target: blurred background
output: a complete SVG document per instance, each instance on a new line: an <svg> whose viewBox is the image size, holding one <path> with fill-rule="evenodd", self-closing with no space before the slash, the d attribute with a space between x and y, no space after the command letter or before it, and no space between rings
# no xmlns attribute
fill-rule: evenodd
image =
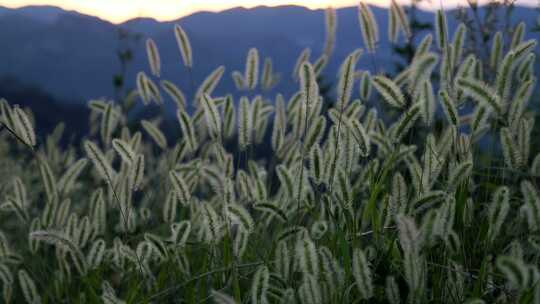
<svg viewBox="0 0 540 304"><path fill-rule="evenodd" d="M231 73L236 70L243 71L248 48L257 47L262 58L269 57L273 60L275 72L281 74L281 81L271 90L263 93L269 98L282 91L287 97L299 88L291 76L295 61L305 48L311 48L311 60L315 61L322 52L325 40L324 8L331 6L337 8L337 31L336 48L320 80L331 97L338 67L345 57L354 49L363 47L358 21L357 1L299 0L295 1L277 0L264 1L250 0L214 0L208 1L180 0L95 0L91 1L69 0L0 0L0 96L12 103L30 107L35 114L39 132L49 132L59 121L65 121L69 131L80 135L84 134L88 125L86 103L93 98L122 99L135 85L136 72L149 71L144 41L150 37L158 44L162 65L162 78L172 81L189 97L193 95L193 87L181 60L173 29L174 24L180 24L190 37L194 55L193 77L197 86L215 68L223 64L227 69L216 91L217 95L236 91ZM388 0L370 0L381 34L377 58L362 56L357 68L370 70L375 59L379 68L387 74L394 75L410 60L415 48L428 30L433 30L434 11L441 8L446 10L451 35L459 22L465 22L469 28L467 51L481 57L488 56L491 40L497 30L510 34L520 21L527 25L527 38L540 39L540 4L538 0L498 1L477 2L464 0L398 1L406 7L413 30L413 39L409 42L402 39L395 44L388 43ZM536 69L540 69L537 59Z"/></svg>

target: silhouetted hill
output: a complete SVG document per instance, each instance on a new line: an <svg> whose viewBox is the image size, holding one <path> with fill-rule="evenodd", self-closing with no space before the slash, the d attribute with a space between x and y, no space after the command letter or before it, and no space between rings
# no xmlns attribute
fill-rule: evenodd
<svg viewBox="0 0 540 304"><path fill-rule="evenodd" d="M16 15L21 16L48 23L51 23L55 21L62 15L81 15L74 11L67 11L57 7L51 6L27 6L17 9L9 9L4 7L0 7L0 16Z"/></svg>
<svg viewBox="0 0 540 304"><path fill-rule="evenodd" d="M161 22L148 18L134 19L118 25L93 17L52 7L30 7L14 10L0 8L0 41L4 42L0 52L0 75L9 75L42 88L63 100L82 100L104 96L113 96L112 77L120 68L116 53L119 45L117 31L122 28L141 33L154 39L159 47L163 66L162 78L174 81L188 94L190 90L190 81L181 63L181 58L174 38L173 27L175 23L181 24L189 34L194 50L195 82L200 83L204 77L219 65L224 64L227 68L224 79L216 91L223 93L234 88L230 75L233 70L242 70L247 50L251 47L258 47L262 57L273 57L276 71L282 73L283 80L276 89L288 93L296 89L296 84L290 81L291 70L298 55L305 47L313 49L312 58L319 57L324 41L324 19L322 10L312 10L296 6L266 7L262 6L251 9L236 8L217 13L201 12L170 22ZM334 80L338 65L350 51L363 46L357 19L357 7L338 9L337 49L326 71L328 78ZM381 43L376 60L378 64L391 68L390 47L387 42L387 10L376 6L373 10L380 27ZM135 48L133 64L127 70L128 85L133 86L136 72L143 70L148 71L143 38ZM529 8L518 7L513 14L514 18L532 24L537 16L537 12ZM359 62L359 68L369 68L374 58L365 55ZM419 12L418 17L424 21L433 21L432 12ZM456 23L449 12L449 29L455 28Z"/></svg>
<svg viewBox="0 0 540 304"><path fill-rule="evenodd" d="M22 106L31 108L36 120L36 132L41 135L50 133L56 126L59 122L64 122L66 127L65 132L68 136L83 137L88 131L89 110L80 101L70 100L58 100L42 90L38 88L24 84L17 80L9 77L2 77L0 80L0 95L12 104L18 104Z"/></svg>

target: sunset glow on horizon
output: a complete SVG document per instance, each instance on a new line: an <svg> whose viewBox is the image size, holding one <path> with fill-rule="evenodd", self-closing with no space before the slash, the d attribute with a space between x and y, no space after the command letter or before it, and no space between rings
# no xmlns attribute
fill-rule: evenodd
<svg viewBox="0 0 540 304"><path fill-rule="evenodd" d="M46 5L57 6L67 10L74 10L84 14L93 15L115 23L119 23L137 17L150 17L162 21L172 20L200 11L220 11L234 7L240 6L248 8L263 5L267 6L290 5L299 5L307 7L311 9L324 8L329 6L338 7L352 6L358 4L359 0L267 0L263 1L259 0L207 0L203 1L199 0L155 0L151 1L143 0L94 0L90 1L74 0L0 0L0 6L4 6L10 8L17 8L30 5ZM440 2L444 3L445 8L451 8L457 5L467 3L463 0L431 0L432 4L427 4L422 7L426 9L436 9L440 7ZM535 0L517 0L515 4L520 5L535 6L538 2ZM366 0L370 4L381 6L387 6L390 0ZM410 3L410 0L397 1L404 4Z"/></svg>

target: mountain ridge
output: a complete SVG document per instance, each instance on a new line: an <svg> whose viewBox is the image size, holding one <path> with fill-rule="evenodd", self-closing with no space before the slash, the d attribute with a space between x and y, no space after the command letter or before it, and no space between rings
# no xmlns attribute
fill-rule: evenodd
<svg viewBox="0 0 540 304"><path fill-rule="evenodd" d="M120 22L114 22L107 20L95 15L85 13L75 10L67 10L55 5L29 5L16 8L11 8L0 5L0 16L7 14L30 14L39 19L53 19L49 17L57 17L62 14L67 13L72 13L97 18L115 25L122 25L141 19L152 21L159 23L172 23L177 22L184 18L201 15L210 15L243 11L249 11L265 9L276 9L299 8L311 11L319 11L324 9L313 9L300 5L294 5L278 5L274 6L264 5L260 5L248 8L243 6L237 6L218 11L203 10L195 12L169 20L158 20L152 17L147 16L141 17L136 17ZM369 5L373 7L383 7L372 4Z"/></svg>
<svg viewBox="0 0 540 304"><path fill-rule="evenodd" d="M48 18L35 18L35 7L29 14L0 12L0 40L9 42L0 51L0 76L11 76L37 86L61 99L86 101L91 98L114 96L112 76L121 69L115 52L119 46L117 30L122 29L143 33L144 39L133 45L134 61L127 69L127 85L134 88L135 74L141 70L149 72L144 43L146 38L154 38L160 51L163 67L163 79L173 80L186 93L193 94L189 78L182 66L181 59L174 37L173 24L181 24L187 32L193 45L195 68L194 73L195 83L200 83L210 72L221 64L225 64L227 69L217 92L221 94L235 89L230 74L234 70L242 71L248 49L255 46L259 49L262 61L267 56L274 60L275 70L281 73L283 81L277 89L286 93L292 93L298 85L289 80L292 67L301 51L308 46L312 49L312 59L318 58L324 43L324 14L322 9L313 10L300 6L287 5L278 7L261 6L249 9L238 7L219 12L198 12L175 20L162 22L147 18L132 19L119 25L91 16L67 11L63 14L53 8L47 7ZM329 80L334 81L339 64L352 50L363 46L357 19L357 7L337 9L338 21L337 47L326 71ZM371 6L381 29L381 42L377 60L389 65L391 56L390 46L387 42L386 18L388 14L385 8ZM535 15L527 8L517 8L521 19L530 21ZM423 21L433 21L433 14L428 11L418 11L418 17ZM364 56L359 63L359 68L370 66L370 58ZM450 29L455 25L455 19L449 16Z"/></svg>

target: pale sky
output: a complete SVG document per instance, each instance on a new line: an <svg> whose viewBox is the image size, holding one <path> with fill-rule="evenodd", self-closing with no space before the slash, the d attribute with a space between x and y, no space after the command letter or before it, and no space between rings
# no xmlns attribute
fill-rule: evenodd
<svg viewBox="0 0 540 304"><path fill-rule="evenodd" d="M242 6L247 8L262 5L273 6L290 4L306 6L313 9L331 6L338 7L357 5L359 1L355 0L239 0L0 0L0 5L13 8L29 5L49 5L58 6L70 10L75 10L82 13L97 16L115 23L122 22L135 17L151 17L161 21L172 20L201 10L210 11L219 11L233 7ZM449 8L454 6L459 3L465 3L466 0L431 0L433 4L427 9L439 8L440 2L444 3L445 8ZM517 0L516 4L532 6L538 5L538 0ZM386 6L391 0L368 0L365 2L381 6ZM411 0L397 0L405 5Z"/></svg>

